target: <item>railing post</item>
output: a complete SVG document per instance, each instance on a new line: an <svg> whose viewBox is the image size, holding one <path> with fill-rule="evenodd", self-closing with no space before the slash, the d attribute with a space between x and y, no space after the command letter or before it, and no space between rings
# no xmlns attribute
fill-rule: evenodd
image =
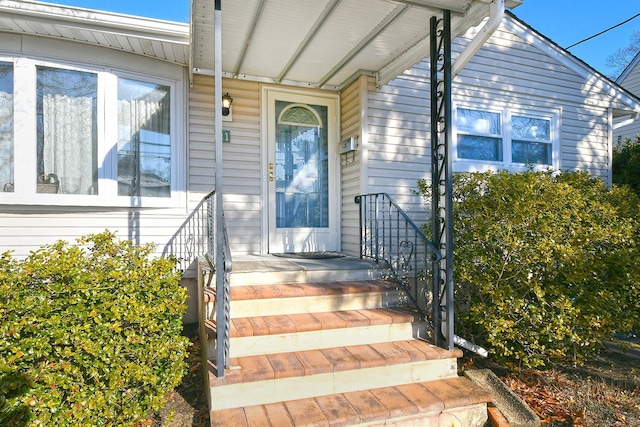
<svg viewBox="0 0 640 427"><path fill-rule="evenodd" d="M450 11L444 10L442 19L431 17L431 65L431 133L432 155L432 226L433 240L443 256L441 260L434 262L432 290L434 299L433 310L433 322L436 329L434 339L436 344L453 350L454 342L453 279L453 257L452 174L452 165L449 151L452 137L451 68L451 46Z"/></svg>

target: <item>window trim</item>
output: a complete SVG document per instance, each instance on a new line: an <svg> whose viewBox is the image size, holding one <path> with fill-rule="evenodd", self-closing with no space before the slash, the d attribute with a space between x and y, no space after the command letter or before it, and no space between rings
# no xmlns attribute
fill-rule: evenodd
<svg viewBox="0 0 640 427"><path fill-rule="evenodd" d="M453 127L452 138L452 158L453 168L455 172L495 171L503 169L515 172L521 172L531 168L535 170L560 170L560 111L555 109L523 108L519 107L474 105L466 103L455 103L452 108L452 123ZM457 154L458 143L457 112L459 108L483 111L500 114L501 123L502 147L503 161L478 160L459 158ZM551 164L528 164L516 163L512 161L512 116L522 116L550 121L550 136L551 154Z"/></svg>
<svg viewBox="0 0 640 427"><path fill-rule="evenodd" d="M32 57L0 55L0 61L14 63L14 192L3 192L0 187L0 204L15 205L27 205L103 207L145 207L178 208L184 207L185 180L183 176L186 168L184 155L185 125L181 115L185 108L184 81L111 67L105 67ZM98 195L36 193L37 152L36 145L36 70L38 66L95 73L98 81L97 121ZM170 90L171 179L171 192L169 197L119 196L117 182L117 78L123 78L168 86ZM29 141L19 145L17 141Z"/></svg>

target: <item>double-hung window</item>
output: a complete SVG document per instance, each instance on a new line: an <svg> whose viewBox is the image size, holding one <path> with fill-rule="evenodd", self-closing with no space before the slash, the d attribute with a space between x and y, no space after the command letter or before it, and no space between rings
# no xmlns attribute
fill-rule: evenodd
<svg viewBox="0 0 640 427"><path fill-rule="evenodd" d="M495 110L457 107L455 111L456 132L455 149L455 170L462 171L497 169L519 170L527 167L542 168L558 168L558 143L553 135L557 135L557 114L541 114L517 111L506 108Z"/></svg>
<svg viewBox="0 0 640 427"><path fill-rule="evenodd" d="M14 171L15 167L14 156L14 114L13 103L14 91L13 86L14 75L12 63L0 62L0 191L14 191Z"/></svg>
<svg viewBox="0 0 640 427"><path fill-rule="evenodd" d="M94 69L47 63L26 58L0 61L0 203L93 206L174 206L179 205L177 174L179 151L177 147L176 93L179 87L176 81L123 73L112 69Z"/></svg>

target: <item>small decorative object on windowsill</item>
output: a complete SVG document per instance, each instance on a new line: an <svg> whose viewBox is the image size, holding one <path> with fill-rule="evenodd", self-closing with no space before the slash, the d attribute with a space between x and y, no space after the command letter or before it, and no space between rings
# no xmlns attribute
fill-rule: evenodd
<svg viewBox="0 0 640 427"><path fill-rule="evenodd" d="M52 174L43 174L38 177L37 192L40 193L57 193L59 188L59 180L56 174L50 173Z"/></svg>
<svg viewBox="0 0 640 427"><path fill-rule="evenodd" d="M14 183L5 183L3 187L3 191L6 192L14 192Z"/></svg>

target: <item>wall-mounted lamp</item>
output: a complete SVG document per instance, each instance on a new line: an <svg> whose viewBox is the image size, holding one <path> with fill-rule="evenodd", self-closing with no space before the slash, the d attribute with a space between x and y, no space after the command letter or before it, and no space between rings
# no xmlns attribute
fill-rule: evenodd
<svg viewBox="0 0 640 427"><path fill-rule="evenodd" d="M222 116L229 116L230 112L231 105L233 101L233 99L229 94L227 91L222 97Z"/></svg>

